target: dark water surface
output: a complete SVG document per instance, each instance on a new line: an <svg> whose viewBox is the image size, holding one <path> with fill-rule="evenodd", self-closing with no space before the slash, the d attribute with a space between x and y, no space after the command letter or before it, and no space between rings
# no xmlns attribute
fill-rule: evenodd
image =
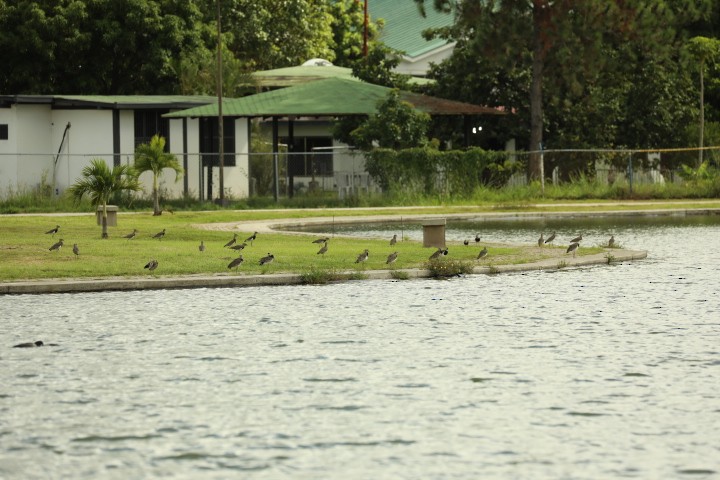
<svg viewBox="0 0 720 480"><path fill-rule="evenodd" d="M334 285L19 296L0 296L0 478L98 478L505 479L720 478L720 217L655 217L621 219L515 221L449 225L448 239L456 242L480 232L487 241L533 242L541 231L557 230L562 243L582 231L588 245L605 243L611 231L622 246L650 251L647 261L553 272L462 277L446 281L361 281ZM13 350L12 344L39 339L61 346ZM400 233L395 226L371 227L373 236ZM418 228L406 227L403 234L419 238Z"/></svg>

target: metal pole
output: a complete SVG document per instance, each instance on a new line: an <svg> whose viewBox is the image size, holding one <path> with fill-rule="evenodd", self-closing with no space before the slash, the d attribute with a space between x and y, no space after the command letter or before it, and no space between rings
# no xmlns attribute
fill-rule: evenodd
<svg viewBox="0 0 720 480"><path fill-rule="evenodd" d="M628 161L628 170L629 190L632 195L633 189L633 171L632 158L632 154L630 154Z"/></svg>
<svg viewBox="0 0 720 480"><path fill-rule="evenodd" d="M223 78L222 55L221 19L220 0L217 0L217 41L218 45L217 56L217 85L218 107L218 117L219 169L220 167L219 176L219 197L222 205L224 205L224 128L222 103L223 91Z"/></svg>
<svg viewBox="0 0 720 480"><path fill-rule="evenodd" d="M545 186L544 163L544 147L543 142L539 142L540 154L540 171L541 187L541 191L544 196L545 190Z"/></svg>
<svg viewBox="0 0 720 480"><path fill-rule="evenodd" d="M279 143L278 139L279 135L278 128L278 117L273 117L272 129L272 133L273 139L272 138L273 148L273 167L274 189L274 199L277 203L279 199L279 172L278 157Z"/></svg>

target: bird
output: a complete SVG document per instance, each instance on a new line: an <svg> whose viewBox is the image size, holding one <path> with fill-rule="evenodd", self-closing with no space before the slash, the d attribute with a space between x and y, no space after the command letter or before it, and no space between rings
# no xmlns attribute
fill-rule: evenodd
<svg viewBox="0 0 720 480"><path fill-rule="evenodd" d="M367 260L369 257L369 250L367 249L366 248L363 252L358 255L356 260L355 263L361 263L367 261Z"/></svg>
<svg viewBox="0 0 720 480"><path fill-rule="evenodd" d="M542 247L544 242L544 233L541 233L540 237L539 238L537 243L538 245L538 247Z"/></svg>
<svg viewBox="0 0 720 480"><path fill-rule="evenodd" d="M545 241L544 243L546 244L551 243L553 242L556 236L556 232L553 232Z"/></svg>
<svg viewBox="0 0 720 480"><path fill-rule="evenodd" d="M397 242L397 236L398 235L394 234L390 241L390 246L394 246Z"/></svg>
<svg viewBox="0 0 720 480"><path fill-rule="evenodd" d="M579 248L579 243L577 242L575 242L570 244L566 251L566 254L571 252L573 253L573 257L575 257L577 249Z"/></svg>
<svg viewBox="0 0 720 480"><path fill-rule="evenodd" d="M580 243L580 240L581 242L583 238L581 233L580 235L574 238L570 241L571 245L573 243Z"/></svg>
<svg viewBox="0 0 720 480"><path fill-rule="evenodd" d="M239 257L233 260L228 264L227 268L230 269L234 267L236 267L235 268L237 272L238 267L244 262L244 258L241 254Z"/></svg>
<svg viewBox="0 0 720 480"><path fill-rule="evenodd" d="M469 245L469 239L465 239L463 242L464 245L467 246Z"/></svg>
<svg viewBox="0 0 720 480"><path fill-rule="evenodd" d="M259 263L261 266L272 263L274 259L274 255L273 255L270 253L268 253L268 255L260 259Z"/></svg>
<svg viewBox="0 0 720 480"><path fill-rule="evenodd" d="M39 341L22 343L13 346L13 348L28 348L41 347L45 345L42 341L38 340Z"/></svg>
<svg viewBox="0 0 720 480"><path fill-rule="evenodd" d="M325 243L329 240L329 237L322 237L324 238L319 238L313 241L312 243L316 244L320 244Z"/></svg>
<svg viewBox="0 0 720 480"><path fill-rule="evenodd" d="M205 250L205 246L203 241L201 239L201 242L199 246L198 247L198 248L200 252L204 252Z"/></svg>
<svg viewBox="0 0 720 480"><path fill-rule="evenodd" d="M487 247L484 247L479 253L477 257L477 259L481 259L487 256L488 254L488 252Z"/></svg>
<svg viewBox="0 0 720 480"><path fill-rule="evenodd" d="M430 260L434 260L438 258L443 255L447 255L448 254L448 250L447 248L443 249L442 248L438 248L438 250L432 254L429 258Z"/></svg>
<svg viewBox="0 0 720 480"><path fill-rule="evenodd" d="M398 256L398 252L396 251L387 256L386 264L391 264L395 262L397 260Z"/></svg>
<svg viewBox="0 0 720 480"><path fill-rule="evenodd" d="M52 234L53 237L59 230L60 226L58 225L56 225L56 227L50 230L45 232L45 234Z"/></svg>
<svg viewBox="0 0 720 480"><path fill-rule="evenodd" d="M237 244L234 245L230 247L230 249L238 251L241 250L243 250L247 245L244 241L243 243Z"/></svg>
<svg viewBox="0 0 720 480"><path fill-rule="evenodd" d="M154 271L158 266L158 261L154 259L151 259L144 267L144 268L149 270L150 271Z"/></svg>
<svg viewBox="0 0 720 480"><path fill-rule="evenodd" d="M475 237L475 242L478 243L480 242L481 238L479 233L477 233Z"/></svg>
<svg viewBox="0 0 720 480"><path fill-rule="evenodd" d="M79 249L77 244L75 243L73 246L73 253L75 254L76 258L79 256Z"/></svg>
<svg viewBox="0 0 720 480"><path fill-rule="evenodd" d="M245 243L249 242L252 246L254 240L256 239L257 235L258 232L254 232L253 235L252 235L245 240Z"/></svg>
<svg viewBox="0 0 720 480"><path fill-rule="evenodd" d="M155 234L152 238L156 239L161 240L165 235L166 230L164 228L162 231Z"/></svg>
<svg viewBox="0 0 720 480"><path fill-rule="evenodd" d="M328 251L328 245L326 241L324 244L316 254L323 255Z"/></svg>
<svg viewBox="0 0 720 480"><path fill-rule="evenodd" d="M62 239L59 240L59 241L52 245L49 249L50 251L54 251L55 250L59 251L64 244L64 240Z"/></svg>
<svg viewBox="0 0 720 480"><path fill-rule="evenodd" d="M237 238L237 233L234 233L234 234L233 238L224 245L224 247L229 247L233 246L236 242Z"/></svg>
<svg viewBox="0 0 720 480"><path fill-rule="evenodd" d="M611 235L610 239L608 241L608 247L613 248L615 244L615 242L614 235Z"/></svg>
<svg viewBox="0 0 720 480"><path fill-rule="evenodd" d="M136 237L137 231L138 233L137 229L133 229L133 231L132 232L128 234L123 236L124 239L125 237L128 241Z"/></svg>

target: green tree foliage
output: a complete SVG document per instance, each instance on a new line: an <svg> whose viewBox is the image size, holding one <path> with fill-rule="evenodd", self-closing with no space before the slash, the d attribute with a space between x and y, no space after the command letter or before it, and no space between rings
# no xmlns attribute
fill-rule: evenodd
<svg viewBox="0 0 720 480"><path fill-rule="evenodd" d="M708 64L714 64L720 54L720 43L717 39L698 36L690 39L687 46L688 50L697 63L697 67L699 71L699 104L700 108L699 131L699 142L698 161L697 163L698 167L703 164L704 128L705 124L704 106L705 104L704 93L704 81L706 66Z"/></svg>
<svg viewBox="0 0 720 480"><path fill-rule="evenodd" d="M430 121L430 116L423 112L418 111L409 103L400 99L400 92L396 89L392 89L378 104L376 113L357 125L356 121L351 120L339 123L334 130L335 137L356 147L366 150L370 150L375 146L396 149L424 146L427 142L427 133ZM348 132L347 128L354 128Z"/></svg>
<svg viewBox="0 0 720 480"><path fill-rule="evenodd" d="M529 111L529 150L537 150L542 141L545 128L545 109L548 104L548 97L553 98L557 105L571 104L577 99L589 94L599 75L609 69L622 72L624 65L619 65L613 52L631 41L633 63L646 61L650 56L659 62L665 61L676 49L680 38L678 27L708 12L712 2L708 0L679 0L671 3L664 0L636 0L625 2L609 2L605 0L491 0L480 2L469 0L433 0L433 7L443 9L456 8L458 19L454 27L428 33L455 39L468 38L467 46L477 55L481 55L508 69L526 69L529 73L528 97ZM539 155L534 155L530 158L528 174L532 179L539 175ZM421 7L425 7L425 0L415 0Z"/></svg>
<svg viewBox="0 0 720 480"><path fill-rule="evenodd" d="M334 52L334 58L333 63L338 66L351 67L357 62L363 60L364 28L365 17L362 1L354 0L334 0L329 2L329 11L332 18L331 26L333 39L332 47ZM367 43L369 51L378 45L378 36L384 25L383 20L373 21L368 17Z"/></svg>
<svg viewBox="0 0 720 480"><path fill-rule="evenodd" d="M159 194L158 181L165 169L172 169L175 173L175 177L176 183L184 175L184 171L177 158L174 154L165 151L165 146L166 142L165 138L155 134L151 139L149 143L139 145L135 151L135 160L134 165L135 171L139 174L148 171L152 172L153 178L152 190L154 210L154 215L161 215L162 211L159 204Z"/></svg>
<svg viewBox="0 0 720 480"><path fill-rule="evenodd" d="M3 53L3 63L13 67L0 69L0 91L16 93L152 94L174 92L177 87L177 75L172 61L185 50L197 48L201 41L197 27L201 15L194 1L151 0L18 0L14 2L3 2L0 11L0 49Z"/></svg>
<svg viewBox="0 0 720 480"><path fill-rule="evenodd" d="M126 165L119 165L110 169L104 159L94 158L82 171L82 178L67 189L68 194L76 202L80 202L84 196L88 196L95 209L102 205L102 239L108 238L107 225L107 205L111 197L118 193L126 191L139 191L141 188L133 169Z"/></svg>

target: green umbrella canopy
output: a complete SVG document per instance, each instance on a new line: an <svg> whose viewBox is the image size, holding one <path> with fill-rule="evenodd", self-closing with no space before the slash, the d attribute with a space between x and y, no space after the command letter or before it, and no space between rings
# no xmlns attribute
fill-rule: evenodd
<svg viewBox="0 0 720 480"><path fill-rule="evenodd" d="M378 102L386 97L390 88L343 78L327 78L285 88L265 92L236 99L223 99L223 116L232 117L287 117L291 116L324 117L370 115L376 112ZM504 114L504 112L491 108L437 98L403 91L400 95L402 99L409 102L417 109L433 115L459 115ZM218 117L218 107L216 103L169 113L163 116L170 118L197 117Z"/></svg>

